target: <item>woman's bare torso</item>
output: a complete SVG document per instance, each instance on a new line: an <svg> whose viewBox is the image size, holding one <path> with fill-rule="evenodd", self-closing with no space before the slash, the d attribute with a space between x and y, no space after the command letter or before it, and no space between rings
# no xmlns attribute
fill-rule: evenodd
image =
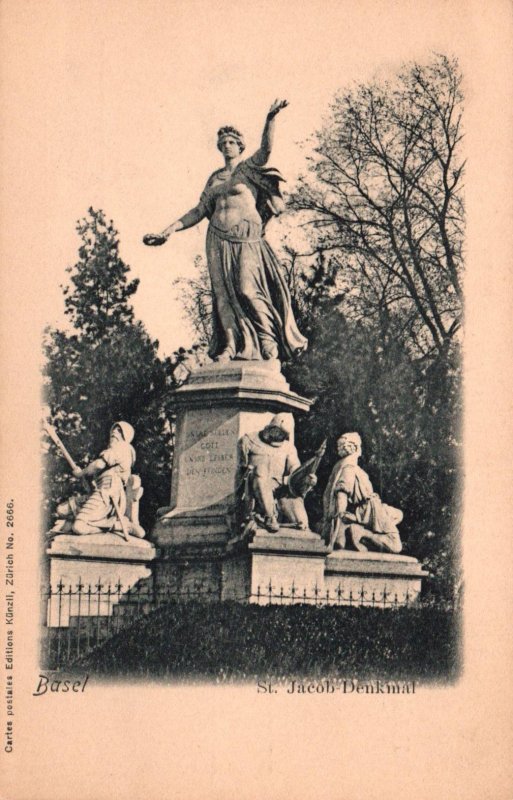
<svg viewBox="0 0 513 800"><path fill-rule="evenodd" d="M261 219L256 207L257 188L248 182L240 171L236 170L232 173L224 169L213 175L209 183L209 194L214 198L215 206L211 221L218 228L228 231L244 220L260 223Z"/></svg>

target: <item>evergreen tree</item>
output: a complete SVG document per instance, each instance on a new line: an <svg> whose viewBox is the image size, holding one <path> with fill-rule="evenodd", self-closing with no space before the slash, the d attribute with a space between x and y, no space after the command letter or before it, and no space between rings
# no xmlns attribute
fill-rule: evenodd
<svg viewBox="0 0 513 800"><path fill-rule="evenodd" d="M104 449L111 425L117 420L124 419L134 426L136 433L134 445L138 455L134 470L141 476L144 492L141 508L141 521L146 528L151 527L158 507L167 504L169 498L173 413L169 392L177 382L177 368L188 355L184 349L171 358L158 358L158 341L152 341L141 322L136 321L130 300L137 288L138 280L128 280L129 268L119 256L119 234L101 211L90 208L87 217L77 223L77 230L82 240L77 263L69 268L70 284L64 288L66 312L73 326L72 332L48 328L45 337L45 392L49 416L75 460L82 466ZM48 489L46 525L57 502L77 488L66 463L53 446L46 445L45 473Z"/></svg>
<svg viewBox="0 0 513 800"><path fill-rule="evenodd" d="M68 267L67 271L71 276L70 285L63 289L65 300L65 313L69 316L74 328L81 332L81 338L84 342L88 340L93 345L115 331L133 325L134 313L129 301L137 289L139 283L137 279L128 282L129 267L120 259L118 233L114 228L112 222L107 223L103 211L89 208L89 217L78 221L76 228L82 240L78 253L79 261L72 267Z"/></svg>

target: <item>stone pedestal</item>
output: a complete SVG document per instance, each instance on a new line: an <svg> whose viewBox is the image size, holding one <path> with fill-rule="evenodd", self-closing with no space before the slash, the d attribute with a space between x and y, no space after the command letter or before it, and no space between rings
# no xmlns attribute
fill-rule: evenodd
<svg viewBox="0 0 513 800"><path fill-rule="evenodd" d="M114 606L125 593L140 581L151 576L150 566L156 556L156 548L147 540L131 537L128 543L112 532L81 536L65 534L54 537L46 551L50 564L50 593L47 620L49 626L66 627L72 616L101 616L110 615Z"/></svg>
<svg viewBox="0 0 513 800"><path fill-rule="evenodd" d="M326 558L324 584L327 604L370 606L386 608L403 605L413 602L418 596L421 590L422 579L428 575L418 560L412 557L383 553L357 552L346 550L337 550Z"/></svg>
<svg viewBox="0 0 513 800"><path fill-rule="evenodd" d="M314 602L324 585L324 566L327 548L319 536L309 531L300 531L281 526L279 533L271 534L263 530L258 530L244 552L237 552L237 546L229 548L223 567L223 599L234 599L263 604L273 603Z"/></svg>
<svg viewBox="0 0 513 800"><path fill-rule="evenodd" d="M312 402L291 392L277 362L234 361L221 364L211 364L195 370L176 393L177 425L170 506L161 510L151 538L159 546L160 556L155 563L155 590L185 596L262 603L309 603L393 606L412 602L420 591L422 578L427 575L415 558L383 554L340 551L328 555L326 545L317 534L283 525L275 535L259 529L250 543L238 539L236 506L240 491L241 475L239 453L240 441L244 434L262 430L276 412L307 412Z"/></svg>
<svg viewBox="0 0 513 800"><path fill-rule="evenodd" d="M157 565L156 580L159 587L170 587L182 582L187 568L189 578L196 582L209 582L213 591L221 588L222 572L221 564L226 544L234 535L236 497L240 487L239 446L242 435L263 429L275 413L307 411L312 402L292 392L281 372L279 362L234 361L207 365L192 372L187 382L176 391L177 426L171 490L170 507L161 510L151 537L163 552Z"/></svg>
<svg viewBox="0 0 513 800"><path fill-rule="evenodd" d="M428 574L415 558L399 555L343 550L328 554L326 546L319 536L309 531L302 532L282 527L276 535L259 530L251 543L242 550L239 542L228 548L222 571L222 598L264 604L309 603L319 605L346 605L388 608L410 604L419 596L423 579Z"/></svg>

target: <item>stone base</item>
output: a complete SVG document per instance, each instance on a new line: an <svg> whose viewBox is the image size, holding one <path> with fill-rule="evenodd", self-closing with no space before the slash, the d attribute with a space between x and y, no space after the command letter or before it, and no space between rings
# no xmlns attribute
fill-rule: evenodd
<svg viewBox="0 0 513 800"><path fill-rule="evenodd" d="M245 552L240 552L235 543L223 563L223 575L222 598L241 600L263 604L272 603L315 602L316 594L323 585L324 579L324 564L327 548L319 536L311 531L299 531L292 528L281 527L279 533L273 534L259 528Z"/></svg>
<svg viewBox="0 0 513 800"><path fill-rule="evenodd" d="M274 535L260 529L244 552L234 544L224 560L222 577L222 598L265 604L306 603L328 605L374 606L384 608L405 605L414 601L420 593L422 580L428 574L415 558L398 555L342 550L327 555L327 547L319 536L309 531L301 532L282 528Z"/></svg>
<svg viewBox="0 0 513 800"><path fill-rule="evenodd" d="M190 550L185 554L168 549L163 549L163 555L155 562L154 573L154 589L157 596L162 597L182 599L219 600L222 595L222 553L213 549L197 550L195 554Z"/></svg>
<svg viewBox="0 0 513 800"><path fill-rule="evenodd" d="M423 579L428 575L416 558L399 555L341 550L328 554L326 545L316 533L283 527L275 535L259 528L251 541L232 540L227 546L212 548L165 549L162 558L155 562L155 591L193 599L232 600L262 604L280 604L303 603L323 605L373 606L383 608L390 608L409 604L419 596Z"/></svg>
<svg viewBox="0 0 513 800"><path fill-rule="evenodd" d="M112 614L112 609L123 595L140 581L151 576L150 564L156 558L156 548L148 541L134 537L128 542L112 533L81 536L66 534L55 536L46 551L50 562L50 586L51 596L48 603L47 626L67 627L70 618L77 615L80 610L80 616L104 616ZM83 587L79 597L78 586ZM88 598L89 587L92 594Z"/></svg>
<svg viewBox="0 0 513 800"><path fill-rule="evenodd" d="M324 583L327 604L340 605L376 606L383 608L405 605L414 601L418 596L421 590L422 579L428 575L418 560L412 557L390 554L339 550L330 554L326 560Z"/></svg>

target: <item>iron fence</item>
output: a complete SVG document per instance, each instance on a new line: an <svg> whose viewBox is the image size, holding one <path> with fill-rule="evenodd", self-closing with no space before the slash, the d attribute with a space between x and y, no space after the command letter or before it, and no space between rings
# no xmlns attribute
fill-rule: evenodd
<svg viewBox="0 0 513 800"><path fill-rule="evenodd" d="M48 669L55 669L70 665L136 620L143 617L160 606L178 600L186 601L195 599L204 601L217 599L218 594L203 585L194 585L175 590L166 587L158 589L146 584L124 587L119 580L115 585L98 583L86 585L79 582L74 586L61 582L54 588L50 586L43 596L45 620L42 639L42 665Z"/></svg>
<svg viewBox="0 0 513 800"><path fill-rule="evenodd" d="M119 580L115 585L98 583L86 585L80 581L74 586L61 582L56 587L49 587L44 596L45 612L42 641L42 666L48 669L71 667L73 663L127 626L158 608L170 603L195 601L210 602L225 600L262 605L297 605L366 607L386 609L400 608L406 605L429 605L454 609L454 603L431 602L418 596L418 592L407 589L403 592L373 591L364 588L346 587L340 582L335 588L322 589L317 586L297 588L293 583L287 587L269 584L257 586L256 590L223 598L219 588L196 581L180 587L158 587L147 581L125 588Z"/></svg>
<svg viewBox="0 0 513 800"><path fill-rule="evenodd" d="M308 590L304 587L299 589L293 584L285 590L282 586L278 588L270 582L265 586L258 586L255 592L248 595L247 599L260 605L271 604L307 604L319 606L342 606L388 608L396 608L419 601L419 593L408 588L403 592L397 592L387 591L386 586L382 591L378 591L365 589L363 583L358 589L351 587L347 589L340 583L334 588L322 589L315 585Z"/></svg>

